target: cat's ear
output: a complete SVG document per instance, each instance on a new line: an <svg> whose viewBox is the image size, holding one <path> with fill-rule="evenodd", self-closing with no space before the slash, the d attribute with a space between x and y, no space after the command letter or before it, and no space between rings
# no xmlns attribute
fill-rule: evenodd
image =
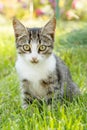
<svg viewBox="0 0 87 130"><path fill-rule="evenodd" d="M56 18L57 17L53 16L44 27L43 27L41 31L42 35L49 35L54 39L55 30L56 26Z"/></svg>
<svg viewBox="0 0 87 130"><path fill-rule="evenodd" d="M20 36L28 35L26 34L28 33L27 30L21 22L15 18L13 20L13 26L16 39L17 38Z"/></svg>

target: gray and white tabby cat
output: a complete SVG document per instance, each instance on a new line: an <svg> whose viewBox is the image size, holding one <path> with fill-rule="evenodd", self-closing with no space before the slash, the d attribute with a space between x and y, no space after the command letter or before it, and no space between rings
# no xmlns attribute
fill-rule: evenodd
<svg viewBox="0 0 87 130"><path fill-rule="evenodd" d="M52 102L52 99L58 101L58 99L66 97L71 100L75 94L76 95L80 93L79 89L75 83L73 82L69 71L67 67L60 58L53 54L54 39L56 24L56 19L57 18L53 17L52 18L44 27L40 28L27 28L21 23L16 19L13 20L13 28L14 28L16 44L17 54L16 69L20 80L22 97L23 101L23 108L27 108L29 103L32 103L34 99L40 100L44 99L48 105L49 104Z"/></svg>

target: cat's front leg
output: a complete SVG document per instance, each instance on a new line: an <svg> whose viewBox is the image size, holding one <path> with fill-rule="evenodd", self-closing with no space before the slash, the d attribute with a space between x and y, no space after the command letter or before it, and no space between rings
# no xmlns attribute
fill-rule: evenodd
<svg viewBox="0 0 87 130"><path fill-rule="evenodd" d="M45 100L48 106L49 111L51 109L56 109L59 103L62 103L63 97L63 90L62 92L60 84L58 84L58 80L57 79L52 81L51 81L49 85L47 94ZM62 83L61 85L63 85Z"/></svg>
<svg viewBox="0 0 87 130"><path fill-rule="evenodd" d="M25 91L25 92L22 93L23 97L22 95L22 108L26 109L27 107L28 109L29 104L32 104L32 101L30 93L29 93Z"/></svg>
<svg viewBox="0 0 87 130"><path fill-rule="evenodd" d="M29 91L29 88L30 84L28 80L25 79L21 81L21 86L22 100L22 108L26 109L27 107L28 109L29 104L33 103L32 102L32 97Z"/></svg>
<svg viewBox="0 0 87 130"><path fill-rule="evenodd" d="M47 103L48 105L52 104L52 106L56 106L53 104L57 104L57 103L62 101L63 96L62 96L60 88L57 86L53 87L54 90L53 91L49 91L47 95Z"/></svg>

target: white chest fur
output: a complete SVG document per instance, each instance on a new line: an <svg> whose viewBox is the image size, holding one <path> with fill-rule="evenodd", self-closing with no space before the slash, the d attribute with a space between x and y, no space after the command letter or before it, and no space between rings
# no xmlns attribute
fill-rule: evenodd
<svg viewBox="0 0 87 130"><path fill-rule="evenodd" d="M56 60L54 56L52 54L45 62L38 64L32 65L34 64L27 64L19 55L18 58L16 62L16 69L19 76L20 80L26 79L30 81L31 83L32 81L32 85L31 92L35 95L36 92L38 96L43 95L45 95L45 91L41 89L43 88L39 85L39 81L42 79L46 79L49 73L51 73L55 70L56 64Z"/></svg>

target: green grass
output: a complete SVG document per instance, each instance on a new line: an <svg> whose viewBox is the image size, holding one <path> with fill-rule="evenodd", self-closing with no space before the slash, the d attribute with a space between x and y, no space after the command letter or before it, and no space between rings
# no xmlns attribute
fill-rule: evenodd
<svg viewBox="0 0 87 130"><path fill-rule="evenodd" d="M31 104L27 110L23 110L21 107L20 93L19 86L19 81L14 66L16 57L14 39L13 35L5 33L2 33L2 35L0 35L0 130L87 130L87 47L82 44L81 46L70 46L70 45L69 41L69 46L66 46L66 43L64 39L68 37L69 35L70 40L72 41L71 35L64 34L63 38L61 35L61 37L63 44L60 41L56 34L55 50L54 50L56 54L60 56L66 63L69 67L74 81L78 84L82 92L82 95L77 99L79 100L73 99L75 100L71 103L68 102L61 105L60 104L59 102L57 105L57 109L55 110L56 109L49 110L45 103L43 104L41 113L39 110L38 104L35 101L32 105ZM60 47L60 42L63 45L61 46ZM76 33L75 37L78 34ZM73 38L75 41L74 37ZM83 43L86 44L87 44L87 43Z"/></svg>

